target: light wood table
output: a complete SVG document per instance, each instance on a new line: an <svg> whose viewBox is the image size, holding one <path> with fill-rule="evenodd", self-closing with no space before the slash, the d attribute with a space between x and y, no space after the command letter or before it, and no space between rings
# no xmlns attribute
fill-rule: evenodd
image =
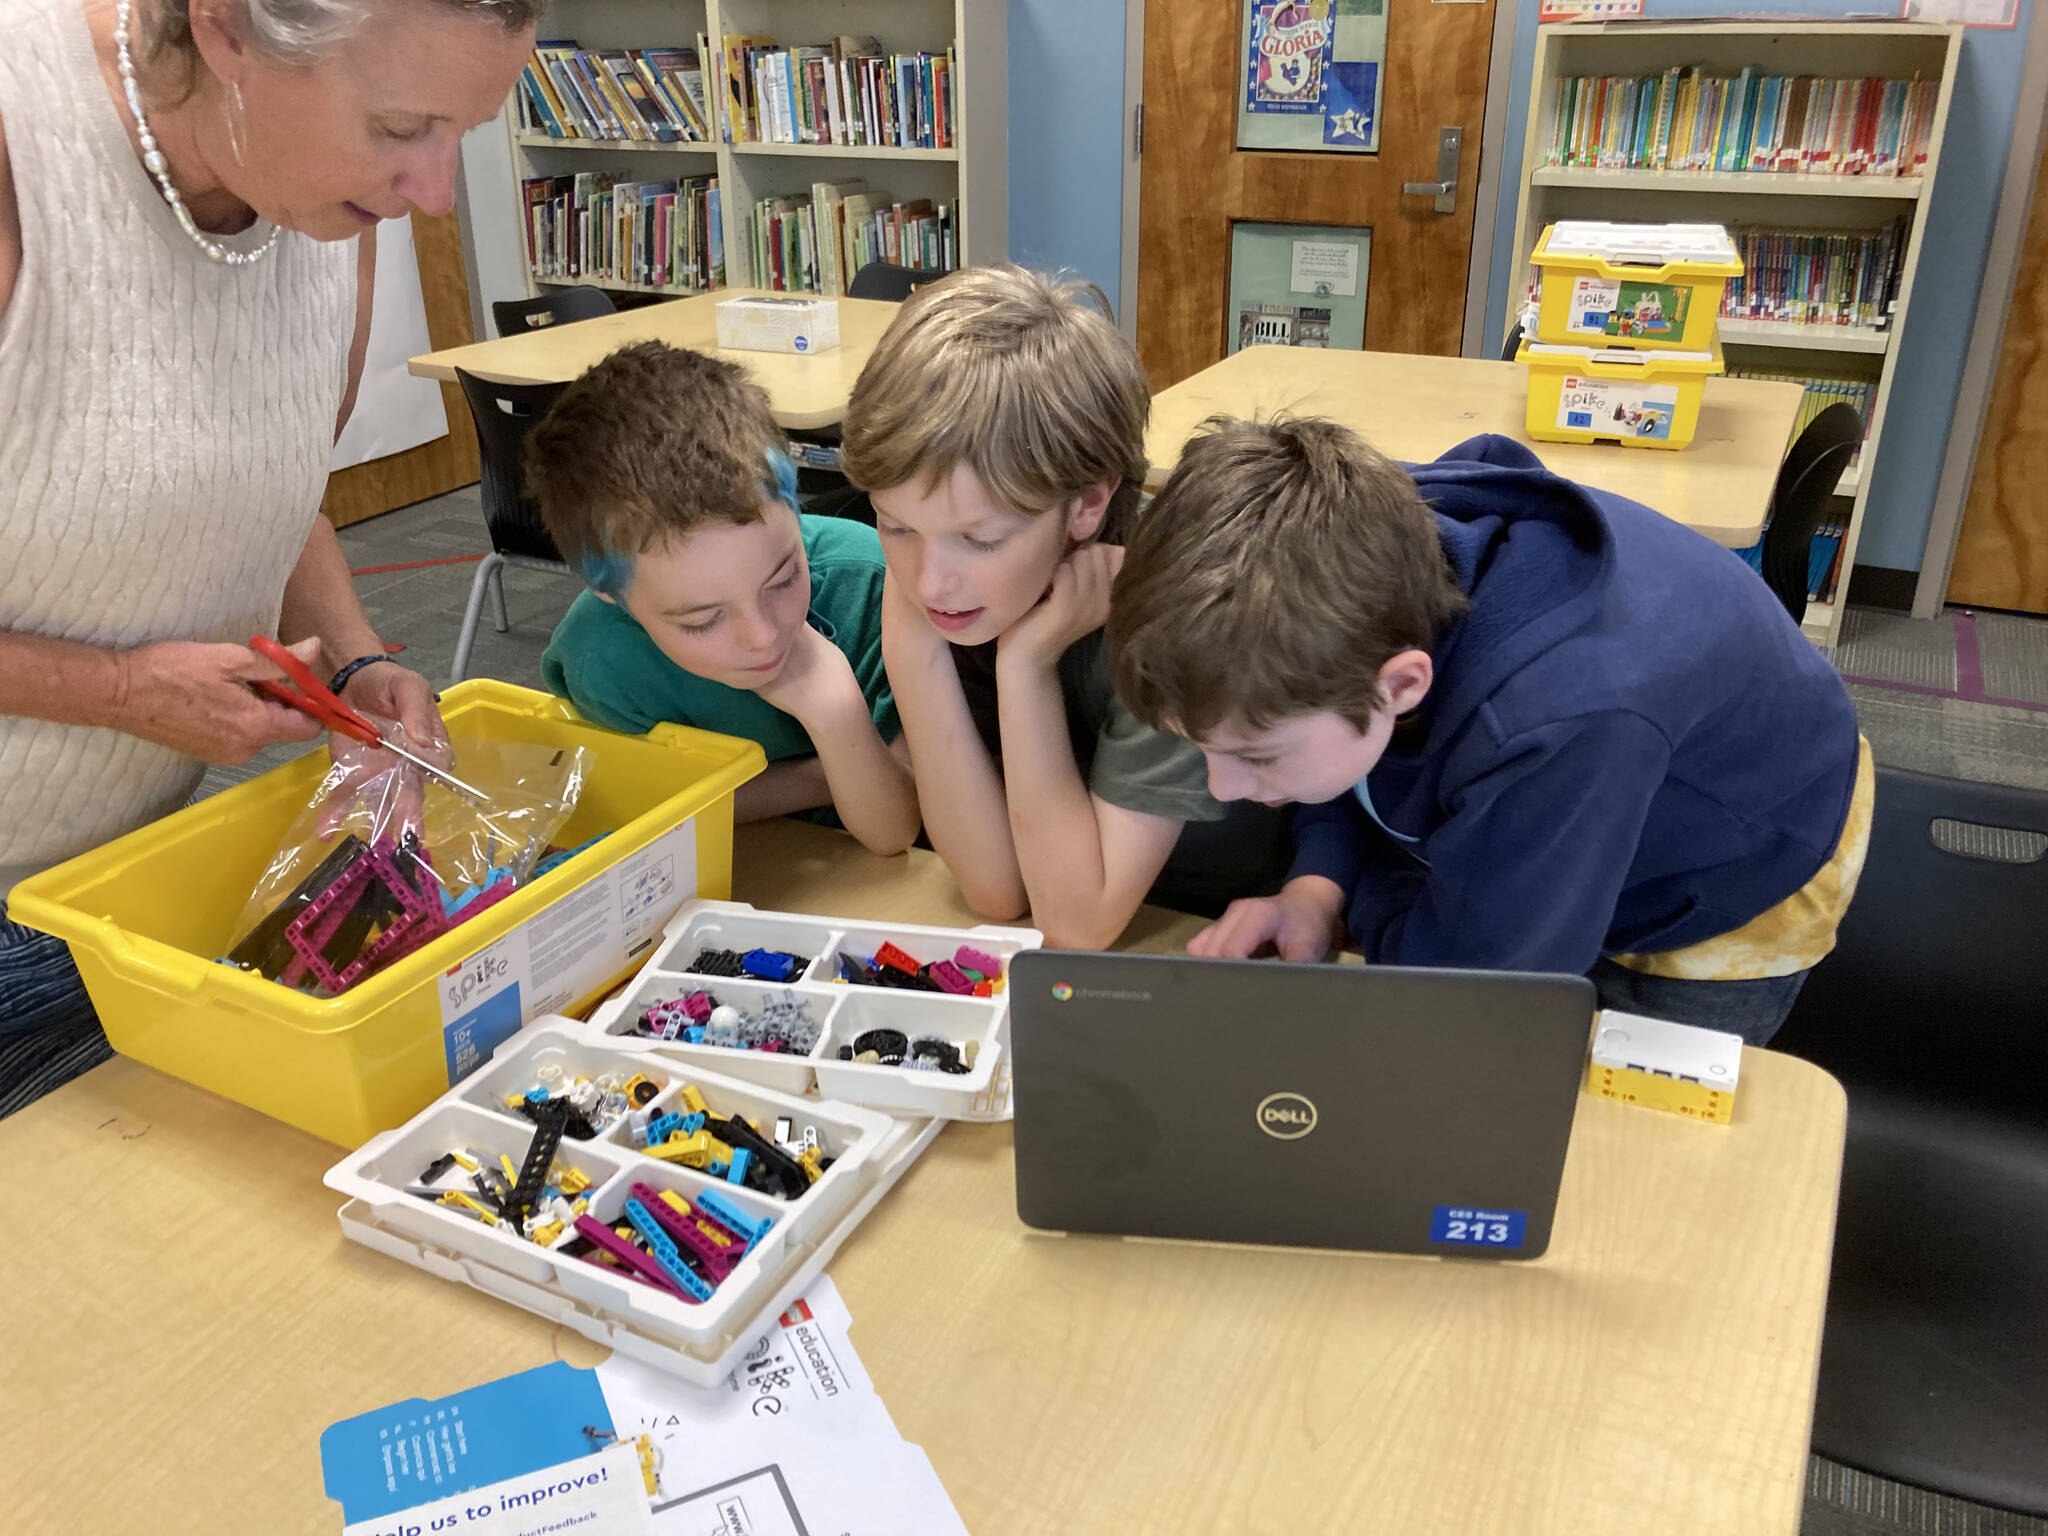
<svg viewBox="0 0 2048 1536"><path fill-rule="evenodd" d="M1527 392L1525 369L1512 363L1464 358L1256 346L1237 353L1155 396L1146 441L1150 490L1163 484L1191 433L1211 414L1259 418L1283 412L1329 417L1350 426L1386 455L1405 462L1426 462L1473 435L1492 432L1522 442L1558 475L1638 501L1732 549L1754 545L1761 533L1780 462L1788 445L1802 393L1797 384L1743 379L1708 378L1694 443L1680 451L1534 442L1524 432Z"/></svg>
<svg viewBox="0 0 2048 1536"><path fill-rule="evenodd" d="M1326 1532L1790 1533L1797 1529L1844 1124L1843 1093L1817 1068L1768 1052L1748 1052L1735 1126L1724 1130L1582 1097L1550 1253L1524 1266L1030 1235L1014 1215L1009 1128L950 1127L846 1244L831 1271L854 1317L853 1339L898 1427L927 1451L972 1532ZM317 1438L327 1423L413 1395L441 1396L558 1356L591 1365L603 1352L526 1314L343 1241L322 1176L338 1149L135 1064L117 1059L0 1124L0 1154L15 1176L19 1220L0 1267L12 1327L0 1387L0 1435L37 1474L12 1480L8 1529L281 1534L338 1530L339 1512L322 1494ZM935 857L875 860L845 836L787 822L742 830L738 896L762 905L948 925L972 921ZM1146 910L1126 939L1145 949L1174 948L1194 922Z"/></svg>
<svg viewBox="0 0 2048 1536"><path fill-rule="evenodd" d="M766 294L763 290L725 289L574 323L420 355L408 360L414 376L454 381L456 367L499 383L528 384L570 381L617 348L650 339L709 353L740 364L768 393L776 420L786 429L814 429L839 423L854 384L873 348L901 306L891 302L838 298L841 341L837 347L805 356L718 348L716 343L715 304L728 298Z"/></svg>

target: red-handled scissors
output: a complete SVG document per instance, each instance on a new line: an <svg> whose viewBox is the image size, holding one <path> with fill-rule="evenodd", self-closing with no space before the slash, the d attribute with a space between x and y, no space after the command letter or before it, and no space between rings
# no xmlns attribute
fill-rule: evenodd
<svg viewBox="0 0 2048 1536"><path fill-rule="evenodd" d="M250 639L249 647L281 669L294 687L273 679L256 680L255 686L271 698L308 715L332 730L374 749L387 751L409 762L447 786L481 804L489 804L485 795L441 768L386 739L373 722L330 692L296 656L275 640L259 635Z"/></svg>

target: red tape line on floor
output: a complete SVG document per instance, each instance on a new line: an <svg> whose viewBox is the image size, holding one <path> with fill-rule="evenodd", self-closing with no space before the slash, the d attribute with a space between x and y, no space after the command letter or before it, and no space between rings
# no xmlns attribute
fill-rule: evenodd
<svg viewBox="0 0 2048 1536"><path fill-rule="evenodd" d="M352 577L464 563L474 563L484 558L482 554L471 554L462 556L444 557L395 563L352 569L350 573Z"/></svg>

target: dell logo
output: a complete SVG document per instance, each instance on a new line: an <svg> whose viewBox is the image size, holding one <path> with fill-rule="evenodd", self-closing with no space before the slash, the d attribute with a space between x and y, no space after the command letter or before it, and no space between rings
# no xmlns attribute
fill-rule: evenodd
<svg viewBox="0 0 2048 1536"><path fill-rule="evenodd" d="M1269 1095L1259 1103L1255 1112L1255 1120L1260 1130L1276 1139L1291 1140L1306 1136L1316 1127L1318 1115L1315 1105L1304 1096L1289 1091Z"/></svg>

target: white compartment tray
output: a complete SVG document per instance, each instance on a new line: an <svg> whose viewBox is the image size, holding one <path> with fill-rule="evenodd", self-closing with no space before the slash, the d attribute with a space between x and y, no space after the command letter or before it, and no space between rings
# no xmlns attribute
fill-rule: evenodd
<svg viewBox="0 0 2048 1536"><path fill-rule="evenodd" d="M951 958L963 944L1001 960L1006 971L1015 954L1040 946L1043 937L1036 930L988 926L965 929L822 918L756 909L742 902L687 901L667 924L665 940L631 986L598 1009L584 1029L585 1039L800 1094L814 1088L827 1099L896 1113L973 1120L1009 1119L1008 990L985 999L837 982L839 953L868 957L887 941L924 963ZM816 1048L807 1056L661 1040L631 1033L647 1007L700 989L749 1010L786 992L807 1005L821 1027ZM962 1075L841 1060L837 1052L866 1030L883 1027L977 1044L973 1070ZM758 947L794 954L810 962L789 984L694 974L688 968L706 947L744 952Z"/></svg>
<svg viewBox="0 0 2048 1536"><path fill-rule="evenodd" d="M845 1240L938 1134L944 1120L895 1121L870 1160L870 1179L854 1205L805 1243L784 1250L764 1284L758 1304L728 1311L721 1325L683 1344L642 1317L617 1311L552 1283L521 1278L444 1241L423 1239L381 1219L386 1208L353 1198L339 1212L345 1237L439 1277L473 1287L703 1388L724 1382L754 1344L764 1325L809 1290Z"/></svg>
<svg viewBox="0 0 2048 1536"><path fill-rule="evenodd" d="M802 1290L857 1221L929 1140L938 1122L900 1121L853 1105L784 1095L759 1085L580 1033L569 1019L539 1020L501 1046L489 1067L459 1085L404 1126L374 1138L327 1171L325 1184L350 1198L342 1216L346 1235L440 1275L465 1282L700 1381L715 1381L729 1366L728 1355L764 1315L772 1315ZM691 1304L563 1251L574 1238L573 1229L545 1247L406 1191L434 1159L457 1147L520 1164L536 1128L504 1105L504 1096L529 1086L548 1063L572 1076L608 1071L638 1072L658 1083L657 1110L675 1105L686 1082L698 1087L715 1115L742 1114L766 1126L786 1115L797 1133L810 1126L833 1163L802 1195L789 1201L645 1155L632 1147L623 1121L590 1140L563 1139L554 1163L589 1177L589 1213L604 1223L618 1220L634 1182L692 1197L714 1188L749 1215L774 1221L706 1302Z"/></svg>

